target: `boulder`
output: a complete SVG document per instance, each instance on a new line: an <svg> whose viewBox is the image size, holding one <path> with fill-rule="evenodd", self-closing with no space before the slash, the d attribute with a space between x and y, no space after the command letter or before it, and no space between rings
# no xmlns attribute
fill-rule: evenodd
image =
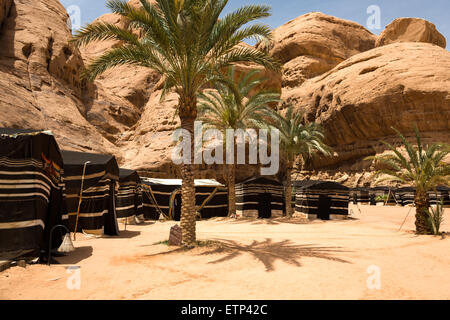
<svg viewBox="0 0 450 320"><path fill-rule="evenodd" d="M381 46L399 42L422 42L434 44L443 48L446 48L446 38L439 32L434 24L426 20L417 18L398 18L388 25L378 38L376 42L376 48Z"/></svg>
<svg viewBox="0 0 450 320"><path fill-rule="evenodd" d="M354 22L337 18L318 12L313 12L301 16L289 22L274 30L272 42L268 45L259 44L258 48L267 50L284 65L283 72L283 90L300 86L304 81L324 73L351 56L374 48L376 36L360 25Z"/></svg>

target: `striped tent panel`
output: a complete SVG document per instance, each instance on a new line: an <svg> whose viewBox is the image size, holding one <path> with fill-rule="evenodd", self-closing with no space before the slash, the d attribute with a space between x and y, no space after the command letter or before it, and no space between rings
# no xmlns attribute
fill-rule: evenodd
<svg viewBox="0 0 450 320"><path fill-rule="evenodd" d="M445 186L440 186L434 191L429 192L428 194L430 201L431 205L437 205L442 203L442 204L446 207L450 206L450 188Z"/></svg>
<svg viewBox="0 0 450 320"><path fill-rule="evenodd" d="M306 215L311 219L319 218L325 220L345 218L348 214L349 201L350 195L350 189L338 183L330 181L320 181L307 180L294 182L296 193L296 200L295 211Z"/></svg>
<svg viewBox="0 0 450 320"><path fill-rule="evenodd" d="M109 179L104 179L96 183L98 184L83 191L79 214L78 212L78 208L80 197L79 193L73 194L68 194L66 200L68 211L69 220L68 223L69 230L74 231L78 214L78 221L77 232L83 232L81 231L96 233L96 234L103 233L107 235L117 235L118 231L117 220L114 202L114 194L115 182Z"/></svg>
<svg viewBox="0 0 450 320"><path fill-rule="evenodd" d="M127 222L131 220L133 224L137 221L143 220L143 210L142 189L140 183L140 178L137 172L134 170L123 169L121 168L119 172L119 186L118 190L116 194L116 210L118 218Z"/></svg>
<svg viewBox="0 0 450 320"><path fill-rule="evenodd" d="M356 188L350 190L350 197L351 201L355 204L370 204L371 200L371 194L370 189L366 188Z"/></svg>
<svg viewBox="0 0 450 320"><path fill-rule="evenodd" d="M181 197L181 180L155 180L143 179L142 191L144 215L147 220L158 220L160 216L160 210L165 216L169 216L171 209L174 216L174 221L179 221L181 217L181 208L182 204ZM226 217L228 213L228 193L226 188L222 185L212 180L196 180L196 204L197 208L202 208L199 212L202 219L208 219L216 217ZM152 200L154 197L155 201Z"/></svg>
<svg viewBox="0 0 450 320"><path fill-rule="evenodd" d="M349 199L348 201L349 193L342 190L302 190L297 192L296 197L296 203L295 207L297 212L306 214L311 215L319 215L320 196L325 195L331 199L330 215L348 215L348 211Z"/></svg>
<svg viewBox="0 0 450 320"><path fill-rule="evenodd" d="M30 255L38 257L41 250L47 250L50 229L54 226L61 223L63 215L62 201L64 184L61 180L62 162L58 147L52 135L40 132L21 133L17 135L10 136L14 129L5 135L4 129L0 129L0 258L9 256L10 252L31 252ZM56 248L61 244L62 237L54 237L52 247Z"/></svg>
<svg viewBox="0 0 450 320"><path fill-rule="evenodd" d="M126 218L138 215L137 214L137 208L136 204L137 200L137 185L132 183L127 184L120 184L118 191L116 195L116 209L118 218Z"/></svg>
<svg viewBox="0 0 450 320"><path fill-rule="evenodd" d="M216 189L216 187L196 187L196 206L201 207L205 201L207 201L214 192L214 195L203 207L200 211L201 217L203 219L208 219L216 217L228 217L228 191L226 188L222 187Z"/></svg>
<svg viewBox="0 0 450 320"><path fill-rule="evenodd" d="M116 161L115 156L64 151L62 153L65 166L65 171L64 180L66 184L66 202L68 214L68 228L73 232L77 228L76 232L82 232L115 236L119 234L115 204L115 189L119 179L119 169ZM83 183L83 190L80 189Z"/></svg>
<svg viewBox="0 0 450 320"><path fill-rule="evenodd" d="M143 210L145 219L150 220L158 220L160 216L160 209L164 215L168 216L170 211L170 200L173 193L174 195L178 189L179 191L179 186L167 185L148 185L144 184L142 187L143 205ZM174 198L175 207L178 208L181 203L181 197L179 194ZM153 196L156 202L156 205L152 198Z"/></svg>
<svg viewBox="0 0 450 320"><path fill-rule="evenodd" d="M246 217L271 218L274 217L281 216L285 213L284 192L284 186L277 181L265 178L255 178L236 185L236 209L239 216Z"/></svg>
<svg viewBox="0 0 450 320"><path fill-rule="evenodd" d="M399 199L400 201L402 206L410 206L414 205L415 193L416 193L414 188L410 188L409 187L405 188L400 188L395 190L395 194L398 200Z"/></svg>

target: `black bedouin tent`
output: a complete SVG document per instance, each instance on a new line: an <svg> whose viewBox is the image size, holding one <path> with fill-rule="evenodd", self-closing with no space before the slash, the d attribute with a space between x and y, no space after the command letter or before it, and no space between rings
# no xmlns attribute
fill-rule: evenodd
<svg viewBox="0 0 450 320"><path fill-rule="evenodd" d="M119 176L119 188L116 197L116 209L118 221L124 220L125 223L129 224L138 223L143 220L143 203L140 176L135 170L120 169Z"/></svg>
<svg viewBox="0 0 450 320"><path fill-rule="evenodd" d="M400 202L402 206L410 206L414 205L415 196L416 190L412 187L401 187L403 188L399 188L395 189L395 194L397 199L400 199Z"/></svg>
<svg viewBox="0 0 450 320"><path fill-rule="evenodd" d="M142 178L143 199L144 205L144 215L147 220L158 220L161 215L168 219L179 221L181 217L181 191L182 181L178 179L158 179ZM195 180L196 195L195 193L197 211L202 219L209 219L215 217L226 217L228 214L228 193L226 187L214 180L200 180Z"/></svg>
<svg viewBox="0 0 450 320"><path fill-rule="evenodd" d="M393 188L386 186L379 186L375 187L370 190L371 196L373 196L377 205L383 204L390 205L399 205L401 204L401 200L396 198L395 192L395 188Z"/></svg>
<svg viewBox="0 0 450 320"><path fill-rule="evenodd" d="M24 254L30 257L39 257L41 250L48 250L49 233L53 226L61 224L64 211L63 202L63 195L64 185L62 181L63 162L59 148L51 132L31 130L9 129L0 129L0 260L14 258ZM62 239L60 229L58 238L54 233L53 248L59 247Z"/></svg>
<svg viewBox="0 0 450 320"><path fill-rule="evenodd" d="M450 205L450 188L447 186L438 186L435 191L431 191L428 193L430 200L430 204L433 205L441 204L442 203L445 207L449 207Z"/></svg>
<svg viewBox="0 0 450 320"><path fill-rule="evenodd" d="M66 187L66 200L69 220L67 225L72 233L76 228L78 232L83 232L95 234L115 235L119 235L115 206L115 186L119 179L119 169L115 157L111 155L94 154L68 151L62 151L64 166L64 180Z"/></svg>
<svg viewBox="0 0 450 320"><path fill-rule="evenodd" d="M328 181L305 180L303 181L297 181L293 184L296 191L296 212L307 215L308 219L320 219L324 220L339 219L343 219L348 216L349 198L349 193L350 189L336 182Z"/></svg>
<svg viewBox="0 0 450 320"><path fill-rule="evenodd" d="M285 210L284 187L280 182L264 177L258 177L256 178L252 178L236 185L236 206L237 216L247 218L260 218L266 219L284 216Z"/></svg>
<svg viewBox="0 0 450 320"><path fill-rule="evenodd" d="M355 204L362 204L367 205L371 203L370 189L365 187L360 187L356 188L350 189L350 197L351 201Z"/></svg>

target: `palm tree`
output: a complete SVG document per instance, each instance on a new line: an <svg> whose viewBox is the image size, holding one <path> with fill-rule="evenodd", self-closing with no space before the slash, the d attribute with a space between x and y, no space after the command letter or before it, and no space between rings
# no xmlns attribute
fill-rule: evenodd
<svg viewBox="0 0 450 320"><path fill-rule="evenodd" d="M256 90L266 80L258 76L260 71L254 70L246 74L236 75L235 66L229 68L228 73L228 78L231 82L235 79L235 89L221 83L217 83L215 91L205 91L199 95L199 115L201 120L208 126L219 130L224 134L228 128L234 130L260 127L264 120L271 111L270 106L273 103L278 103L280 98L280 94L276 92L267 90ZM236 164L227 164L227 177L229 197L229 216L233 218L236 214L236 205L235 188Z"/></svg>
<svg viewBox="0 0 450 320"><path fill-rule="evenodd" d="M298 158L304 163L309 159L313 157L317 152L327 156L331 155L331 148L324 143L325 136L322 128L317 124L313 122L308 124L304 122L304 118L302 113L295 113L292 106L289 106L284 117L278 113L273 113L273 126L280 131L280 147L282 151L283 157L286 163L285 198L286 213L288 217L292 217L293 212L292 207L292 185L291 176L295 163Z"/></svg>
<svg viewBox="0 0 450 320"><path fill-rule="evenodd" d="M190 132L192 151L194 146L193 140L194 124L197 117L197 94L206 86L218 81L224 81L220 71L229 66L239 62L252 62L274 70L279 69L279 64L265 53L250 47L237 46L246 39L262 41L270 37L270 27L261 24L245 25L257 19L270 16L270 6L245 6L218 19L229 0L158 0L154 1L140 0L141 7L136 8L120 0L109 0L106 5L115 13L121 16L130 23L124 28L112 24L100 22L90 24L75 34L73 41L78 46L86 45L91 42L106 40L119 40L121 45L109 50L101 56L92 61L83 73L84 77L91 81L108 69L116 66L129 64L147 67L155 70L166 78L162 98L168 90L173 90L179 95L179 103L177 112L181 122L181 128ZM182 188L182 214L181 223L183 244L190 247L196 244L195 198L194 175L194 166L192 162L181 166Z"/></svg>
<svg viewBox="0 0 450 320"><path fill-rule="evenodd" d="M374 160L384 168L378 171L377 175L385 174L386 176L380 180L386 180L414 186L416 190L415 200L416 214L416 232L419 234L430 234L432 230L429 220L429 212L430 202L428 192L435 190L439 184L449 184L450 178L450 164L442 162L446 156L450 154L450 145L446 144L438 143L427 146L422 145L420 133L416 125L414 128L416 137L417 146L413 146L398 130L392 128L399 136L408 156L405 156L392 145L382 140L383 144L393 153L385 155L370 157L366 158L369 160Z"/></svg>

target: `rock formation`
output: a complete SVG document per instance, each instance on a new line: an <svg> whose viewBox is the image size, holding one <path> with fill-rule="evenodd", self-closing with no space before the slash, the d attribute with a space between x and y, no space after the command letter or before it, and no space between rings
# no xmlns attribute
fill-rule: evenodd
<svg viewBox="0 0 450 320"><path fill-rule="evenodd" d="M288 90L299 86L306 80L322 74L353 55L374 48L376 36L360 25L350 21L337 18L318 12L313 12L301 16L274 30L272 42L266 49L276 58L280 60L284 65L283 70L283 90ZM258 46L263 49L263 44Z"/></svg>
<svg viewBox="0 0 450 320"><path fill-rule="evenodd" d="M376 48L381 46L399 42L422 42L434 44L443 48L446 48L446 39L436 28L434 24L423 19L415 18L400 18L395 20L385 28L385 30L381 33L376 42Z"/></svg>
<svg viewBox="0 0 450 320"><path fill-rule="evenodd" d="M4 19L8 16L12 1L13 0L0 0L0 29L2 25Z"/></svg>
<svg viewBox="0 0 450 320"><path fill-rule="evenodd" d="M356 164L355 170L365 169L362 158L383 151L379 139L390 139L395 133L390 127L394 127L406 135L413 135L413 124L417 123L419 130L424 133L424 138L446 142L450 141L450 66L450 52L437 46L423 43L395 43L353 56L323 75L307 81L299 88L283 95L284 100L295 105L300 112L304 112L307 120L319 122L326 130L327 142L335 149L337 156L333 158L322 158L314 162L315 168L336 167L347 164Z"/></svg>
<svg viewBox="0 0 450 320"><path fill-rule="evenodd" d="M291 104L309 120L318 122L325 127L328 142L336 152L334 157L316 159L312 165L313 172L302 173L310 177L339 180L350 186L361 185L372 180L373 172L370 162L361 160L366 156L384 152L380 139L396 142L391 125L411 137L413 122L417 123L426 141L450 141L450 53L445 49L446 41L433 24L422 19L402 18L396 20L378 37L356 23L315 12L301 16L274 30L272 43L256 45L261 50L267 50L283 64L282 76L263 71L268 80L263 87L281 91L284 102L280 108ZM175 113L179 98L171 92L161 101L163 79L153 70L131 66L118 67L105 72L93 84L81 80L80 74L85 65L119 43L114 41L100 42L78 49L70 43L71 31L67 25L68 15L58 0L25 1L0 0L0 126L5 127L20 127L52 130L62 148L73 150L112 153L116 155L122 166L140 170L142 174L170 178L178 175L171 161L172 132L180 125ZM202 167L201 177L216 178L222 181L222 167ZM113 14L106 14L96 20L126 27L126 21ZM257 172L251 168L238 168L238 176ZM238 72L246 72L255 66L243 64L237 66ZM138 6L140 1L132 0L129 4Z"/></svg>

